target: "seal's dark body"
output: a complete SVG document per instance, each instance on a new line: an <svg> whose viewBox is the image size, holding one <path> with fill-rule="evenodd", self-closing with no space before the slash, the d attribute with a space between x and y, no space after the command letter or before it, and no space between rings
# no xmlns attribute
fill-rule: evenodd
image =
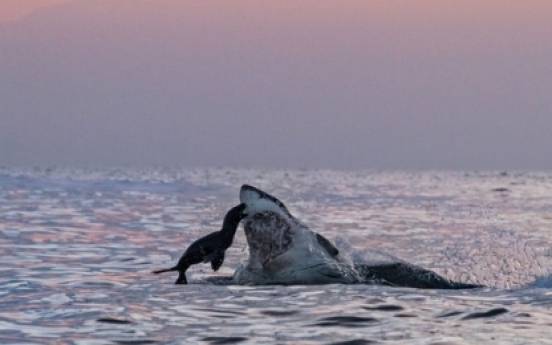
<svg viewBox="0 0 552 345"><path fill-rule="evenodd" d="M225 251L232 245L235 234L240 222L244 217L243 212L245 205L241 204L234 207L228 211L224 219L223 225L221 230L209 234L199 239L190 245L180 259L176 266L166 269L154 271L153 273L157 274L172 271L179 271L179 276L174 284L187 284L187 280L185 274L187 270L191 265L210 262L213 270L216 271L222 266L225 256Z"/></svg>

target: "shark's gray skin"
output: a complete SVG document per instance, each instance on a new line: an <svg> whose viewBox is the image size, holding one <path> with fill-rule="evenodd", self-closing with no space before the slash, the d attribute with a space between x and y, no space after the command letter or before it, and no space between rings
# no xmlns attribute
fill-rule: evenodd
<svg viewBox="0 0 552 345"><path fill-rule="evenodd" d="M342 255L337 247L325 237L310 230L293 216L282 202L273 196L250 185L242 185L240 192L240 200L245 206L243 223L250 253L248 261L237 269L233 278L234 282L240 284L317 284L340 283L348 284L363 283L373 283L396 286L429 289L464 289L481 287L478 285L468 284L451 281L429 270L402 261L373 264L353 262L346 255Z"/></svg>
<svg viewBox="0 0 552 345"><path fill-rule="evenodd" d="M179 276L174 284L187 284L186 271L191 265L210 262L213 270L216 271L222 266L225 256L225 251L232 245L235 234L240 222L244 216L243 212L245 208L245 203L234 207L228 211L224 219L222 229L218 231L209 234L199 239L191 244L182 256L175 267L154 271L152 273L157 274L172 271L179 271Z"/></svg>

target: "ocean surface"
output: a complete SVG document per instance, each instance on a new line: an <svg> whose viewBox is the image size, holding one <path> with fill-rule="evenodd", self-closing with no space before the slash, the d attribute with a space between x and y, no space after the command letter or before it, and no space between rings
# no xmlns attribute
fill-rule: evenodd
<svg viewBox="0 0 552 345"><path fill-rule="evenodd" d="M398 172L303 170L169 169L5 169L0 169L0 344L115 344L128 345L155 344L552 344L552 173L478 172ZM238 203L239 186L246 183L262 189L283 201L294 216L324 237L348 243L353 250L381 251L456 280L483 284L487 287L468 291L424 290L371 285L260 286L215 285L213 276L230 276L249 253L241 227L221 269L214 274L208 265L194 265L188 272L189 285L173 285L176 273L153 275L150 271L174 265L190 242L220 228L225 211Z"/></svg>

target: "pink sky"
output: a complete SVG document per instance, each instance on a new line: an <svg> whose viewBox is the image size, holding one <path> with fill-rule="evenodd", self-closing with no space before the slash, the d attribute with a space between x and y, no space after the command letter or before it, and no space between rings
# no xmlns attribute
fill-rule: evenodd
<svg viewBox="0 0 552 345"><path fill-rule="evenodd" d="M342 167L442 169L552 169L552 136L548 133L552 125L552 1L465 0L461 1L362 0L354 1L300 0L267 1L253 0L96 0L68 1L53 7L55 1L0 1L0 52L0 123L0 165L67 164L131 164L224 165L286 167ZM38 5L51 5L28 14Z"/></svg>
<svg viewBox="0 0 552 345"><path fill-rule="evenodd" d="M51 6L60 4L65 3L72 0L0 0L0 22L12 22L20 19L24 17L33 11L39 8Z"/></svg>
<svg viewBox="0 0 552 345"><path fill-rule="evenodd" d="M339 1L328 1L320 0L316 13L320 15L333 16L337 13L341 13L347 16L357 17L365 15L365 11L382 16L382 19L393 19L403 21L414 20L421 17L436 20L436 19L457 21L469 18L473 20L488 19L505 22L531 20L535 15L548 17L549 13L542 10L551 8L544 1L536 7L534 1L531 5L521 1L505 1L497 0L477 1L471 0L459 1L420 0L411 2L391 0L386 2L362 1L349 1L346 5ZM9 22L21 19L36 9L58 5L73 1L91 1L89 0L0 0L0 22ZM296 1L279 1L273 2L265 1L265 8L303 12L308 12L308 6ZM249 4L238 1L235 4L236 11L244 11ZM108 8L108 4L104 1L100 1L101 6ZM120 0L109 0L115 2Z"/></svg>

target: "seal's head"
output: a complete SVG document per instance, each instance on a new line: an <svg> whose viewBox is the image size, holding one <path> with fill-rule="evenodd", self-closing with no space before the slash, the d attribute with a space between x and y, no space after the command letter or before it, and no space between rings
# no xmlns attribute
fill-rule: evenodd
<svg viewBox="0 0 552 345"><path fill-rule="evenodd" d="M240 204L234 207L228 211L224 219L223 226L224 227L232 227L237 228L238 225L241 220L246 216L243 211L245 210L246 206L245 204L241 203Z"/></svg>

